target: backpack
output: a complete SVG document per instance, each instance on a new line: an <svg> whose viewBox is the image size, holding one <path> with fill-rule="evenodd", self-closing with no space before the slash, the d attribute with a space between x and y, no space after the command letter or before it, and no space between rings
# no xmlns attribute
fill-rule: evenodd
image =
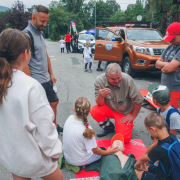
<svg viewBox="0 0 180 180"><path fill-rule="evenodd" d="M31 53L33 58L35 58L35 54L34 41L32 34L29 30L26 29L22 31L27 34L28 34L31 40Z"/></svg>
<svg viewBox="0 0 180 180"><path fill-rule="evenodd" d="M160 145L168 151L168 156L170 164L170 169L169 173L166 172L161 162L162 161L159 161L162 168L166 176L167 177L171 175L172 179L173 180L178 180L180 177L180 144L177 140L175 136L171 134L172 138L174 142L171 144L165 142Z"/></svg>
<svg viewBox="0 0 180 180"><path fill-rule="evenodd" d="M180 113L178 109L173 106L172 107L168 112L166 116L166 119L165 120L167 124L167 129L169 134L170 128L170 115L175 112L177 112L180 116ZM162 112L161 111L161 110L159 107L158 113ZM179 130L178 131L179 133Z"/></svg>

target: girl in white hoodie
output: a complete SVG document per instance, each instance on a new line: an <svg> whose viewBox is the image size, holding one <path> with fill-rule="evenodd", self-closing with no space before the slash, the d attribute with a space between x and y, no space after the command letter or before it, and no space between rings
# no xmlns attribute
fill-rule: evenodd
<svg viewBox="0 0 180 180"><path fill-rule="evenodd" d="M0 35L0 145L1 143L0 152L0 161L12 174L14 180L29 180L32 178L40 177L45 180L63 180L63 174L57 166L57 161L62 152L62 145L59 139L55 125L53 124L54 114L50 106L43 88L39 82L25 74L22 69L28 65L31 55L30 49L31 47L31 42L29 36L19 30L13 29L5 29Z"/></svg>

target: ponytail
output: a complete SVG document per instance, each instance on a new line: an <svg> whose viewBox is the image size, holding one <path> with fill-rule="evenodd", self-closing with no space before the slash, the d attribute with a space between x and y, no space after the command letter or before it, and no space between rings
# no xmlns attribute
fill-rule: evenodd
<svg viewBox="0 0 180 180"><path fill-rule="evenodd" d="M82 119L84 124L86 128L83 134L83 136L87 139L92 139L95 135L95 131L93 129L89 128L89 123L87 119L87 117L90 111L91 107L91 105L88 99L84 97L80 97L76 100L75 104L76 116Z"/></svg>
<svg viewBox="0 0 180 180"><path fill-rule="evenodd" d="M28 35L25 34L25 33L18 30L9 28L9 29L4 30L0 35L0 104L2 104L3 100L3 98L5 98L7 94L8 88L12 86L12 78L13 72L12 67L16 65L18 62L16 61L21 53L22 53L26 50L28 50L29 52L31 45L31 41Z"/></svg>
<svg viewBox="0 0 180 180"><path fill-rule="evenodd" d="M2 104L3 98L4 96L4 99L7 94L7 90L10 86L11 88L12 82L12 76L13 72L11 66L7 61L5 58L0 57L0 104Z"/></svg>

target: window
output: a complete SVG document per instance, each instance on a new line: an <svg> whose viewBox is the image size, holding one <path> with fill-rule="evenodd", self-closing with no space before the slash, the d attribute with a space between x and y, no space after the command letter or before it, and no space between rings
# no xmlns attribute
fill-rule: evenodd
<svg viewBox="0 0 180 180"><path fill-rule="evenodd" d="M116 30L116 32L115 30L116 34L120 35L119 34L120 30Z"/></svg>
<svg viewBox="0 0 180 180"><path fill-rule="evenodd" d="M162 36L160 35L158 31L149 29L136 29L138 30L134 29L129 30L131 29L127 30L127 38L130 40L151 40L151 41L155 40L159 41L162 40Z"/></svg>
<svg viewBox="0 0 180 180"><path fill-rule="evenodd" d="M112 32L108 30L106 30L100 29L99 31L99 35L98 40L112 41L114 39L118 37L117 35Z"/></svg>
<svg viewBox="0 0 180 180"><path fill-rule="evenodd" d="M105 40L107 35L109 31L107 30L100 29L99 31L99 35L98 39L101 40Z"/></svg>

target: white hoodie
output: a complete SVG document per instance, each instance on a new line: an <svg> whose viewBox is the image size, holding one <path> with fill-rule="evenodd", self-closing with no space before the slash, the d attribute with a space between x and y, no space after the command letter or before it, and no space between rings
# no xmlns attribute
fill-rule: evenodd
<svg viewBox="0 0 180 180"><path fill-rule="evenodd" d="M12 86L8 88L8 92L6 97L0 105L0 161L3 165L9 169L9 171L17 175L29 178L45 176L55 171L57 167L57 162L52 161L52 158L57 158L61 155L62 151L62 144L58 138L57 130L53 123L54 117L53 111L50 106L46 96L45 91L39 82L32 78L26 75L21 71L13 72L12 82Z"/></svg>

